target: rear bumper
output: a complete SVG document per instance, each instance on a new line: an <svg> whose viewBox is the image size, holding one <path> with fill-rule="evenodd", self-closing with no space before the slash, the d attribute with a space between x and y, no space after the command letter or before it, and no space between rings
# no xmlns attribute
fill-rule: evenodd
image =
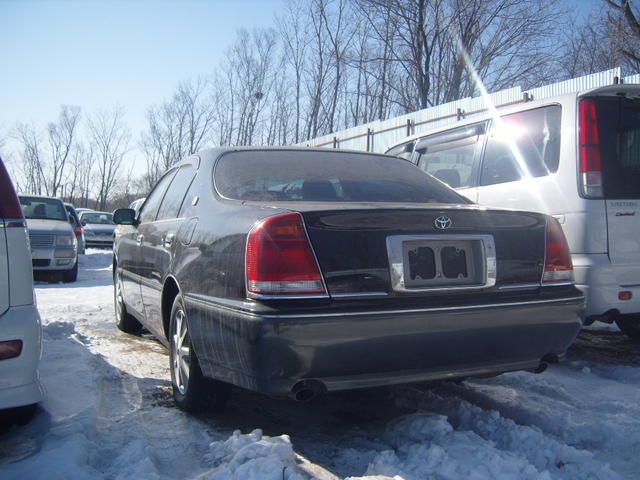
<svg viewBox="0 0 640 480"><path fill-rule="evenodd" d="M584 302L581 294L558 300L447 308L341 313L321 313L284 315L249 312L216 303L204 297L189 296L185 298L193 344L204 374L245 388L271 394L288 394L296 383L302 380L319 380L330 391L485 375L538 367L545 355L563 356L581 327L580 315Z"/></svg>
<svg viewBox="0 0 640 480"><path fill-rule="evenodd" d="M0 341L17 340L22 340L23 344L22 352L18 357L0 361L0 409L11 408L36 403L42 400L43 391L39 378L37 369L41 354L41 328L40 317L36 307L32 306L12 307L0 316Z"/></svg>
<svg viewBox="0 0 640 480"><path fill-rule="evenodd" d="M640 264L613 265L610 261L608 255L604 254L592 255L573 255L574 271L576 282L576 286L584 292L586 297L586 303L585 318L602 315L612 310L616 310L623 314L640 313ZM631 299L625 301L619 300L618 296L620 291L629 291L633 294Z"/></svg>

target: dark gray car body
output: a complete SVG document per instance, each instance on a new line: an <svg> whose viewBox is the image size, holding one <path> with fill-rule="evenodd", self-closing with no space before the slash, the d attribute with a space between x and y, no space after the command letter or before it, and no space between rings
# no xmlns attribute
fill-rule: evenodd
<svg viewBox="0 0 640 480"><path fill-rule="evenodd" d="M204 375L245 388L271 394L288 394L298 381L315 381L329 391L492 374L524 369L536 369L549 358L561 358L581 327L579 316L585 298L571 283L549 287L540 285L545 253L545 215L533 213L493 210L468 204L390 204L322 202L258 202L232 200L222 197L212 181L215 164L223 155L240 151L248 155L265 149L210 149L181 162L165 175L140 211L137 225L124 230L114 244L114 271L120 275L127 312L133 315L166 345L172 302L179 291L184 298L192 343ZM450 235L491 235L497 252L497 276L495 285L481 289L407 293L393 290L385 240L392 235L439 235L433 220L445 214L453 221ZM275 214L293 211L301 213L328 289L326 298L306 299L249 298L245 282L246 236L258 221ZM176 214L162 219L163 201L174 193L169 185L179 168L193 173L181 188L181 200ZM275 149L285 155L310 151L301 149ZM341 155L345 152L326 150L318 155Z"/></svg>

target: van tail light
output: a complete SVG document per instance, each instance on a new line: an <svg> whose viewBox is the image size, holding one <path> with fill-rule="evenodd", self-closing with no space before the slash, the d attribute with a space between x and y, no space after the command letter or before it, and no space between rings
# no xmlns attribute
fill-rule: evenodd
<svg viewBox="0 0 640 480"><path fill-rule="evenodd" d="M579 104L580 126L580 175L582 186L582 192L586 197L593 198L603 197L602 180L600 135L596 100L592 98L581 99Z"/></svg>
<svg viewBox="0 0 640 480"><path fill-rule="evenodd" d="M0 218L11 219L16 219L23 220L23 213L12 182L6 169L1 159L0 160Z"/></svg>
<svg viewBox="0 0 640 480"><path fill-rule="evenodd" d="M74 231L74 235L77 237L78 237L82 236L83 232L82 227L79 225L77 225Z"/></svg>
<svg viewBox="0 0 640 480"><path fill-rule="evenodd" d="M551 284L560 282L565 283L574 281L573 265L570 252L567 241L561 226L557 220L552 217L548 217L546 227L546 240L545 263L542 281L543 284Z"/></svg>
<svg viewBox="0 0 640 480"><path fill-rule="evenodd" d="M247 289L249 296L295 296L300 295L327 296L327 291L317 261L305 229L302 216L298 213L289 213L268 218L262 221L253 228L248 236L246 254L246 269Z"/></svg>

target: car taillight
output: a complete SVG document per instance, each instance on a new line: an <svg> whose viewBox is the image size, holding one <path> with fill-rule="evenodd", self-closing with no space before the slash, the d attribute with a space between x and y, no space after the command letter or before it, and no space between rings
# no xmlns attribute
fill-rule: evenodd
<svg viewBox="0 0 640 480"><path fill-rule="evenodd" d="M82 236L83 231L81 226L79 225L75 227L74 233L76 237Z"/></svg>
<svg viewBox="0 0 640 480"><path fill-rule="evenodd" d="M276 296L317 295L325 296L327 292L320 270L305 229L302 217L298 212L270 217L262 221L251 230L248 237L246 255L246 267L247 289L250 296Z"/></svg>
<svg viewBox="0 0 640 480"><path fill-rule="evenodd" d="M581 99L579 104L580 124L580 174L582 186L582 193L587 197L593 198L602 197L603 193L602 186L600 135L596 100L591 98Z"/></svg>
<svg viewBox="0 0 640 480"><path fill-rule="evenodd" d="M548 217L546 227L546 242L545 263L542 284L551 284L559 282L574 282L573 266L570 252L567 241L561 226L556 219L552 217Z"/></svg>
<svg viewBox="0 0 640 480"><path fill-rule="evenodd" d="M0 160L0 218L13 219L23 219L23 213L19 201L8 173L1 159Z"/></svg>

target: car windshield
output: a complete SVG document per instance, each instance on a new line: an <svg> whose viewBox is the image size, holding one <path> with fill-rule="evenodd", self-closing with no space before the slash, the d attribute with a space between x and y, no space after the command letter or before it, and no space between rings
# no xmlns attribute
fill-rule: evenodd
<svg viewBox="0 0 640 480"><path fill-rule="evenodd" d="M238 200L281 202L288 201L327 202L381 202L466 204L467 200L407 161L387 156L333 151L295 150L249 150L227 153L220 158L215 171L215 183L218 190L225 197Z"/></svg>
<svg viewBox="0 0 640 480"><path fill-rule="evenodd" d="M20 196L19 198L25 218L30 219L40 219L53 220L68 221L68 217L65 209L61 201L53 198L30 197Z"/></svg>
<svg viewBox="0 0 640 480"><path fill-rule="evenodd" d="M82 223L85 224L112 225L113 225L112 214L110 213L91 212L82 214L81 219Z"/></svg>

